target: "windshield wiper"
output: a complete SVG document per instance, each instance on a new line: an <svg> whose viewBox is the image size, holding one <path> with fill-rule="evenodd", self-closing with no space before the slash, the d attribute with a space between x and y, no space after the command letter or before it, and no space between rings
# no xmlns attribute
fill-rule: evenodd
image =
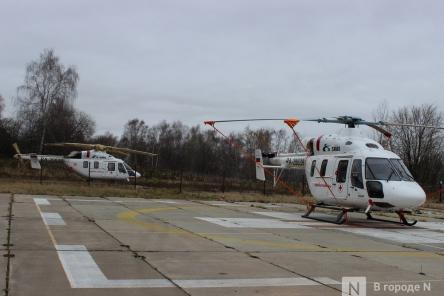
<svg viewBox="0 0 444 296"><path fill-rule="evenodd" d="M387 182L390 180L393 175L394 171L393 168L390 174L387 179Z"/></svg>

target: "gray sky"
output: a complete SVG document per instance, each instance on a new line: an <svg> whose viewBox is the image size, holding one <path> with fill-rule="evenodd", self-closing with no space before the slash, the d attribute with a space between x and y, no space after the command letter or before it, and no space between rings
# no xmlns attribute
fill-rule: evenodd
<svg viewBox="0 0 444 296"><path fill-rule="evenodd" d="M199 124L206 119L217 119L273 116L319 117L347 114L370 118L372 110L385 99L392 109L406 104L435 103L444 111L443 91L444 87L444 22L442 1L383 1L285 0L280 1L212 0L101 1L85 0L68 1L56 0L2 0L0 4L0 93L8 99L7 113L13 112L9 99L15 95L16 87L23 82L25 65L30 61L37 58L44 48L54 48L64 64L76 66L80 76L77 107L93 116L97 124L97 133L110 131L120 135L123 126L128 119L139 118L152 125L164 119L168 121L180 120L189 125ZM304 133L320 132L323 126L309 123L300 127ZM237 127L233 125L224 127L229 130Z"/></svg>

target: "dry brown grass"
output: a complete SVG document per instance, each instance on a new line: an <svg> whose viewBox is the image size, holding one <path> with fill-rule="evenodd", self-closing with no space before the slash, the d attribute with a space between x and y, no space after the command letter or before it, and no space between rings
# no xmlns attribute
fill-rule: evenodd
<svg viewBox="0 0 444 296"><path fill-rule="evenodd" d="M187 199L210 200L222 200L232 202L241 201L270 203L296 203L301 200L295 196L287 195L265 195L253 192L227 192L185 191L179 193L177 188L168 188L148 187L138 186L136 190L133 185L122 183L94 182L89 186L87 182L81 182L45 181L41 184L36 180L0 179L0 193L6 193L40 195L71 196L112 197L130 197L153 198Z"/></svg>

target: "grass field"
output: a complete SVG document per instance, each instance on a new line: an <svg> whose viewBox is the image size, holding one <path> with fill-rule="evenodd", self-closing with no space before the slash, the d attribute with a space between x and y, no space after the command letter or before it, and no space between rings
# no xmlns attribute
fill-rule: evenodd
<svg viewBox="0 0 444 296"><path fill-rule="evenodd" d="M110 197L131 197L154 198L188 199L211 200L237 201L272 202L281 202L292 203L299 202L300 198L290 195L281 195L277 194L269 195L265 195L253 192L228 192L224 193L220 192L215 192L184 190L181 194L177 188L166 188L139 186L135 189L133 184L102 182L94 182L90 185L86 182L82 181L78 182L72 181L68 182L60 181L45 181L41 184L36 180L27 180L5 179L0 179L0 193L7 193L41 195L89 196Z"/></svg>
<svg viewBox="0 0 444 296"><path fill-rule="evenodd" d="M313 199L309 196L296 196L288 194L269 194L265 195L257 191L232 191L221 193L219 185L203 187L208 190L188 186L184 181L184 189L180 194L178 184L166 182L159 184L155 182L155 186L138 185L136 190L133 184L126 183L95 181L90 184L82 179L74 179L71 181L49 180L44 180L41 185L37 179L31 179L19 180L16 178L0 178L0 193L7 193L41 195L71 196L128 197L155 198L185 199L204 200L222 200L231 202L242 201L270 203L305 203ZM439 203L433 199L426 202L422 208L444 210L444 203Z"/></svg>

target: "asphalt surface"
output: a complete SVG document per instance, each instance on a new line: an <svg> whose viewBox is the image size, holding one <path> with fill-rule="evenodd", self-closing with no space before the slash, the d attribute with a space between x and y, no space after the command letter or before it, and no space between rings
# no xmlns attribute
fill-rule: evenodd
<svg viewBox="0 0 444 296"><path fill-rule="evenodd" d="M351 215L348 225L337 225L301 218L302 207L290 204L267 204L147 199L35 196L0 194L1 231L0 288L8 295L202 295L341 295L343 277L365 277L366 285L352 282L352 287L366 290L368 295L444 295L444 219L429 218L413 227L366 220L357 214Z"/></svg>

